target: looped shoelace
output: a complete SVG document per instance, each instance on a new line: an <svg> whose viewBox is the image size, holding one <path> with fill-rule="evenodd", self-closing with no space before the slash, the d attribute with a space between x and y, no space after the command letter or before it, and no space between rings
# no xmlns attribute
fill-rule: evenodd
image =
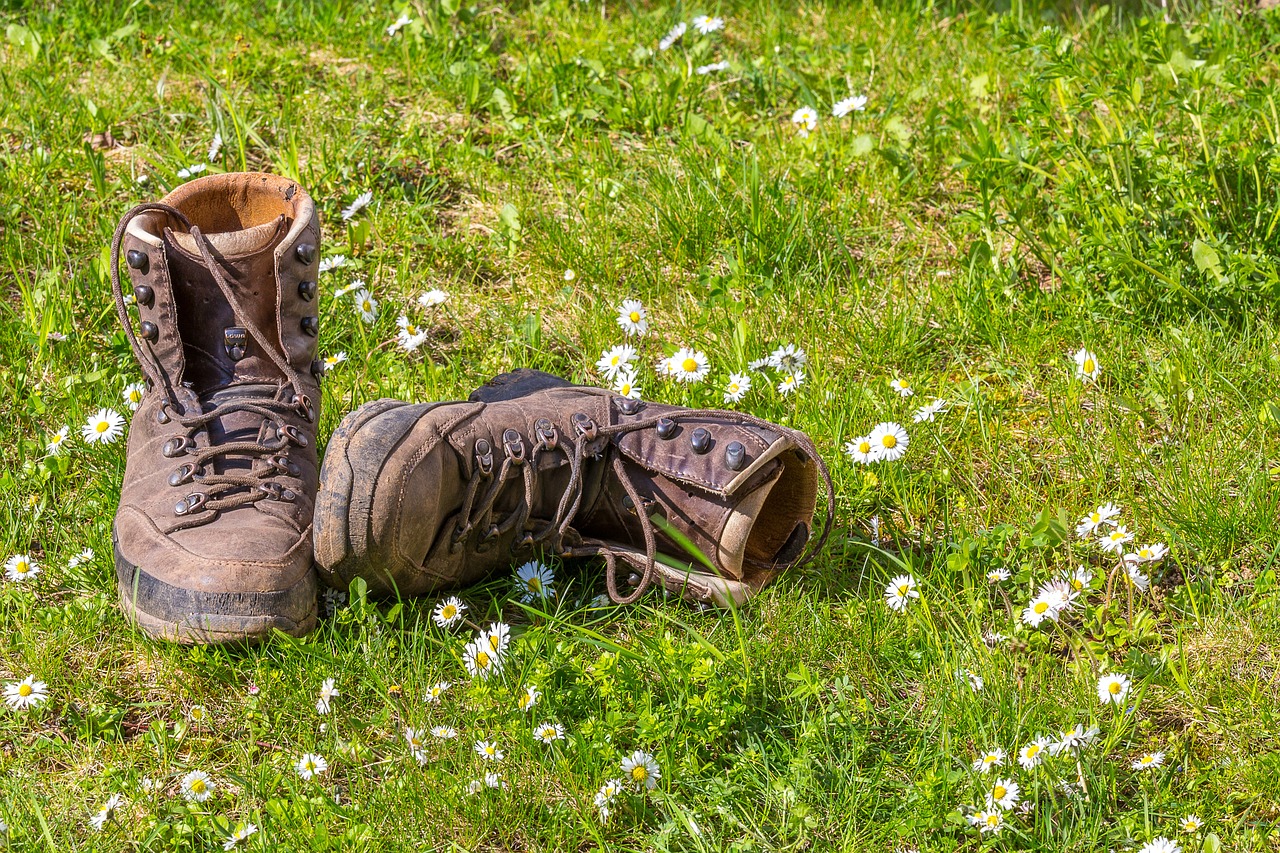
<svg viewBox="0 0 1280 853"><path fill-rule="evenodd" d="M112 289L118 315L131 347L151 387L160 389L166 398L159 409L162 423L172 419L187 432L168 441L164 447L165 456L191 455L192 459L174 471L169 481L174 487L190 482L205 487L205 491L191 493L174 505L174 513L185 517L168 528L172 531L202 525L213 519L219 511L269 498L290 501L298 496L274 480L282 474L296 474L296 468L282 452L290 443L305 447L308 439L284 420L287 414L299 414L309 421L315 416L310 399L300 393L300 376L246 312L219 267L207 237L180 211L164 203L143 203L124 214L112 239L110 264ZM119 273L120 251L129 222L139 215L152 211L165 213L185 226L193 239L204 266L224 296L238 324L244 328L285 377L273 399L260 396L229 397L197 413L187 413L150 340L145 348L135 331L125 301ZM213 422L239 411L261 416L263 424L276 426L276 440L234 441L196 450L195 437ZM268 459L270 466L240 473L205 473L205 468L220 457L234 454L256 459Z"/></svg>
<svg viewBox="0 0 1280 853"><path fill-rule="evenodd" d="M823 547L833 525L835 501L834 488L828 469L807 435L746 414L723 410L690 410L653 417L630 423L600 426L588 418L576 421L576 437L570 442L553 428L537 442L530 442L516 430L504 432L504 459L495 473L493 466L493 449L486 438L477 442L472 475L468 482L460 514L462 521L453 532L450 549L455 551L474 530L485 529L480 545L493 542L514 528L525 532L513 547L520 548L542 543L564 558L602 557L606 564L606 587L611 600L620 605L637 601L652 584L657 560L657 535L652 521L643 509L645 502L628 474L620 454L612 454L609 467L636 509L644 544L644 562L638 565L634 554L601 540L580 538L571 526L582 499L584 463L614 436L655 427L662 417L677 421L709 418L786 433L817 467L826 490L826 512L821 534L807 543L805 554L792 565L798 567L809 563ZM571 464L568 482L552 519L536 531L524 531L536 497L537 461L544 452L561 451ZM524 483L520 502L503 521L494 523L495 504L508 480L518 475ZM628 595L621 594L617 581L619 559L641 571L640 580ZM534 447L526 459L524 452L526 441ZM483 482L491 480L482 493Z"/></svg>

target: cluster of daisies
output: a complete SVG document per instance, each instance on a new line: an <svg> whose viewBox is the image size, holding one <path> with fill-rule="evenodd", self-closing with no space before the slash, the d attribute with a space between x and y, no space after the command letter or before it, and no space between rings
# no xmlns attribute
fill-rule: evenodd
<svg viewBox="0 0 1280 853"><path fill-rule="evenodd" d="M791 117L791 122L795 126L797 134L802 138L807 138L817 127L820 117L818 111L810 105L804 105L794 111ZM852 113L865 111L868 101L867 95L857 94L848 96L835 102L832 106L831 113L832 117L838 119L844 118Z"/></svg>
<svg viewBox="0 0 1280 853"><path fill-rule="evenodd" d="M124 434L125 418L113 408L103 407L87 417L80 429L80 436L86 445L112 444ZM50 435L44 446L47 456L58 456L67 450L71 437L69 427L65 425ZM125 387L123 394L126 406L132 411L138 409L145 391L145 385L141 383L133 383Z"/></svg>
<svg viewBox="0 0 1280 853"><path fill-rule="evenodd" d="M1110 502L1100 506L1080 519L1075 529L1077 536L1090 540L1101 551L1119 558L1125 567L1126 578L1139 590L1144 591L1150 587L1150 578L1147 570L1159 565L1168 553L1167 544L1157 542L1133 547L1136 534L1125 524L1118 523L1122 508Z"/></svg>
<svg viewBox="0 0 1280 853"><path fill-rule="evenodd" d="M630 341L647 335L650 328L647 310L640 300L626 299L619 308L616 320L628 341L604 350L595 364L598 376L618 395L641 400L643 391L638 370L640 355L638 346ZM783 344L759 359L750 362L744 371L730 373L723 388L723 400L725 404L739 403L755 386L752 374L767 378L781 396L787 396L804 384L807 355L804 350L793 344ZM711 363L705 352L689 347L681 347L670 355L664 355L656 360L655 371L658 376L689 385L701 383L712 373Z"/></svg>
<svg viewBox="0 0 1280 853"><path fill-rule="evenodd" d="M7 580L20 583L31 580L41 574L43 567L29 554L13 554L6 559L3 565L3 574ZM68 560L67 567L73 569L92 560L95 555L92 549L86 548Z"/></svg>

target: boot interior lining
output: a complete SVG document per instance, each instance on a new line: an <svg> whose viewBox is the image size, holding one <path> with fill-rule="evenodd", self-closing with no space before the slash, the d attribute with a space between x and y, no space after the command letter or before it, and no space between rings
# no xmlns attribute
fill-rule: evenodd
<svg viewBox="0 0 1280 853"><path fill-rule="evenodd" d="M295 212L292 200L297 187L292 182L275 176L257 175L249 177L229 174L214 176L210 179L192 182L175 190L166 201L183 212L202 232L213 234L245 230L272 223L283 217L286 223L291 221Z"/></svg>
<svg viewBox="0 0 1280 853"><path fill-rule="evenodd" d="M769 491L749 535L744 554L746 562L761 565L786 564L797 558L807 538L807 525L816 507L817 489L816 468L810 460L800 458L796 452L785 452L776 458L783 466L782 472ZM805 527L805 536L797 537L797 527Z"/></svg>

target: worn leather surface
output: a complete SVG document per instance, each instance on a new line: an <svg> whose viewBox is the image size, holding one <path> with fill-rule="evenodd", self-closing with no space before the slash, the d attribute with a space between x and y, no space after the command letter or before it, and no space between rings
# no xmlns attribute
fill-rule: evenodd
<svg viewBox="0 0 1280 853"><path fill-rule="evenodd" d="M651 424L591 441L584 466L582 500L571 524L579 539L603 540L616 548L643 554L642 527L611 464L616 456L650 512L658 512L712 560L714 570L696 564L693 573L659 572L660 581L693 598L721 603L755 592L801 555L815 509L817 477L786 431L734 423L713 414L650 404L637 409L606 390L578 386L532 371L520 371L489 382L464 403L397 406L368 419L330 447L320 489L328 488L330 466L351 466L348 481L373 483L370 504L355 505L365 498L352 494L353 535L359 539L342 555L317 556L327 580L342 587L360 575L376 590L408 595L468 584L518 564L537 552L533 544L521 544L524 529L536 530L554 516L571 474L565 452L533 449L540 419L554 424L557 438L575 436L576 414L598 425ZM516 429L528 464L537 471L530 522L509 531L473 530L459 543L452 534L460 526L467 483L484 468L476 449L488 441L495 473L504 459L503 434ZM500 521L521 505L525 492L522 476L505 484L497 497L495 517ZM724 464L724 450L733 440L743 443L748 457L737 471ZM692 451L689 438L698 426L711 432L710 450L701 454ZM650 422L667 415L679 423L676 432L664 440ZM659 550L693 562L677 542L660 534ZM725 595L723 579L732 580L736 593ZM343 523L324 516L317 525Z"/></svg>
<svg viewBox="0 0 1280 853"><path fill-rule="evenodd" d="M316 280L319 252L306 264L294 252L300 241L319 247L319 226L313 203L295 182L272 175L234 174L203 178L184 184L163 200L183 213L207 235L220 268L250 318L268 335L268 344L286 357L298 373L298 388L283 385L285 376L252 338L241 360L233 359L224 345L225 328L242 325L201 260L183 224L163 213L150 212L133 219L125 235L124 249L144 252L147 262L141 270L129 268L132 285L152 288L153 305L138 304L139 320L156 323L160 333L152 346L169 389L149 388L130 425L124 481L114 527L120 559L154 579L156 589L173 588L208 613L263 615L250 612L273 600L253 596L306 589L314 583L311 561L311 523L318 472L315 432L321 390L310 370L317 339L301 332L301 317L316 315L319 296L309 302L299 295L298 282ZM202 449L240 440L275 445L287 471L250 452L219 456L208 463L206 473L259 472L293 499L266 498L235 508L177 513L175 504L202 488L190 479L173 485L169 478ZM228 399L279 400L277 416L266 420L255 412L233 411L194 434L192 449L174 456L164 455L165 443L189 434L176 416L199 414ZM311 412L292 404L295 394L309 399ZM173 602L155 601L150 612L173 607ZM302 599L287 605L304 607Z"/></svg>

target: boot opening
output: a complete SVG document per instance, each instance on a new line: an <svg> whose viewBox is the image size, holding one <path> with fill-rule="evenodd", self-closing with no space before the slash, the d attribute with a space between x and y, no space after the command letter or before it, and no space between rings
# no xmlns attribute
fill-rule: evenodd
<svg viewBox="0 0 1280 853"><path fill-rule="evenodd" d="M203 233L214 234L243 231L274 223L283 218L287 224L295 215L297 184L286 179L266 174L227 174L194 181L179 187L167 197L166 202L182 211Z"/></svg>
<svg viewBox="0 0 1280 853"><path fill-rule="evenodd" d="M744 552L744 562L757 565L784 567L799 558L808 539L810 521L816 508L817 470L812 462L796 453L786 452L777 457L783 469L768 491L751 527Z"/></svg>

